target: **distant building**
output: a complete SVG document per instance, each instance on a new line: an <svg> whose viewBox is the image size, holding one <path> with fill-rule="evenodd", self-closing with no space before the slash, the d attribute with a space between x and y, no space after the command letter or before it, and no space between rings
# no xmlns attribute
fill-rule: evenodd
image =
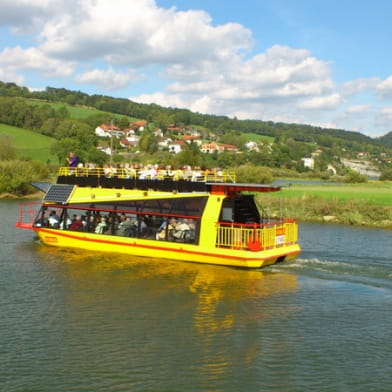
<svg viewBox="0 0 392 392"><path fill-rule="evenodd" d="M139 131L142 131L147 127L148 123L146 120L140 120L138 121L130 122L130 127Z"/></svg>
<svg viewBox="0 0 392 392"><path fill-rule="evenodd" d="M216 142L212 142L210 143L206 143L202 144L200 149L202 153L211 154L215 152L217 152L219 153L224 151L224 148L219 146Z"/></svg>
<svg viewBox="0 0 392 392"><path fill-rule="evenodd" d="M123 137L126 133L120 129L120 128L113 125L102 124L95 129L95 133L97 136L110 138L112 136L119 138Z"/></svg>
<svg viewBox="0 0 392 392"><path fill-rule="evenodd" d="M313 170L314 168L314 164L315 162L313 157L311 156L306 156L300 159L303 161L304 168L305 167L309 168Z"/></svg>
<svg viewBox="0 0 392 392"><path fill-rule="evenodd" d="M178 153L182 151L185 146L185 142L184 142L180 140L176 140L172 142L172 143L168 145L169 151L177 154Z"/></svg>

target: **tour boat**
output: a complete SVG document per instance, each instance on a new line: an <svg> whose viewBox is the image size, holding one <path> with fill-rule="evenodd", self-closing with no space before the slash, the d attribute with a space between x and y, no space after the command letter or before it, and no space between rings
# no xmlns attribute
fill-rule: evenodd
<svg viewBox="0 0 392 392"><path fill-rule="evenodd" d="M43 244L58 247L77 248L173 260L248 268L258 268L293 259L301 252L298 242L298 226L295 220L268 216L265 208L259 206L255 196L259 193L280 191L280 186L237 183L233 172L217 171L213 172L201 171L192 174L157 171L152 174L128 170L123 168L110 172L101 168L60 168L56 184L42 183L32 184L45 192L42 202L22 202L16 227L33 230Z"/></svg>

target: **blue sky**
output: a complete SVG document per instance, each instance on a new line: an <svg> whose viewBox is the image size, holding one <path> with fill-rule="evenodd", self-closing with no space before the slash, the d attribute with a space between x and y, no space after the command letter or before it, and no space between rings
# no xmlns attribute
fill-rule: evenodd
<svg viewBox="0 0 392 392"><path fill-rule="evenodd" d="M32 89L43 89L48 86L131 99L135 101L189 109L197 112L282 122L307 124L357 131L374 137L392 131L392 53L390 49L392 2L385 0L366 1L358 0L325 1L321 0L244 0L240 1L174 0L2 0L0 18L0 80L26 86Z"/></svg>

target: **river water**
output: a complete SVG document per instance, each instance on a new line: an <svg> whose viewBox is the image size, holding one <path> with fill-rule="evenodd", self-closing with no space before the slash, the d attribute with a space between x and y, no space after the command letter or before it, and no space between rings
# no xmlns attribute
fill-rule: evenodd
<svg viewBox="0 0 392 392"><path fill-rule="evenodd" d="M0 391L9 392L149 391L153 392L194 391L225 392L236 391L297 392L309 391L380 392L392 390L392 231L314 224L300 224L302 253L299 259L257 271L155 260L44 247L37 243L32 232L14 228L18 210L17 202L1 201L0 206L1 225L0 232Z"/></svg>

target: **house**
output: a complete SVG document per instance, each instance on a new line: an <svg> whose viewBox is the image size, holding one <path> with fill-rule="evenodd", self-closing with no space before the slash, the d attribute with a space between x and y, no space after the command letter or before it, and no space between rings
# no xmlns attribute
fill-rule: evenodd
<svg viewBox="0 0 392 392"><path fill-rule="evenodd" d="M148 123L146 120L140 120L138 121L130 122L130 127L135 129L139 131L142 131L147 127Z"/></svg>
<svg viewBox="0 0 392 392"><path fill-rule="evenodd" d="M119 144L124 148L128 148L135 147L138 143L138 141L132 141L127 138L122 138L124 139L120 139Z"/></svg>
<svg viewBox="0 0 392 392"><path fill-rule="evenodd" d="M316 157L317 157L324 151L320 149L316 149L311 155L313 158Z"/></svg>
<svg viewBox="0 0 392 392"><path fill-rule="evenodd" d="M189 144L193 142L194 143L198 145L200 147L201 143L202 145L201 137L199 136L185 135L181 137L181 140Z"/></svg>
<svg viewBox="0 0 392 392"><path fill-rule="evenodd" d="M300 159L304 162L303 163L304 167L306 167L313 170L314 168L314 164L315 162L313 157L311 156L306 156Z"/></svg>
<svg viewBox="0 0 392 392"><path fill-rule="evenodd" d="M158 146L161 148L169 148L169 144L170 146L172 143L172 139L170 138L164 137L160 137L158 141Z"/></svg>
<svg viewBox="0 0 392 392"><path fill-rule="evenodd" d="M237 146L228 144L221 144L219 147L223 149L223 151L232 152L238 152L238 150Z"/></svg>
<svg viewBox="0 0 392 392"><path fill-rule="evenodd" d="M257 143L253 141L249 141L245 144L245 148L246 147L248 151L252 151L259 152L259 148Z"/></svg>
<svg viewBox="0 0 392 392"><path fill-rule="evenodd" d="M222 153L224 149L219 146L218 145L217 143L213 142L209 143L206 143L202 144L200 150L204 153L211 154L215 152L220 153L221 151Z"/></svg>
<svg viewBox="0 0 392 392"><path fill-rule="evenodd" d="M155 128L152 132L153 135L159 138L163 137L163 133L162 129L158 128Z"/></svg>
<svg viewBox="0 0 392 392"><path fill-rule="evenodd" d="M185 142L180 140L175 140L170 144L168 145L169 151L177 154L178 153L182 151L185 146Z"/></svg>
<svg viewBox="0 0 392 392"><path fill-rule="evenodd" d="M103 152L108 155L111 155L112 153L112 151L110 147L102 147L101 146L97 147L98 150Z"/></svg>
<svg viewBox="0 0 392 392"><path fill-rule="evenodd" d="M102 124L96 128L94 133L98 136L102 137L106 137L108 138L112 136L119 138L123 137L125 134L124 130L123 132L119 127L112 125Z"/></svg>

